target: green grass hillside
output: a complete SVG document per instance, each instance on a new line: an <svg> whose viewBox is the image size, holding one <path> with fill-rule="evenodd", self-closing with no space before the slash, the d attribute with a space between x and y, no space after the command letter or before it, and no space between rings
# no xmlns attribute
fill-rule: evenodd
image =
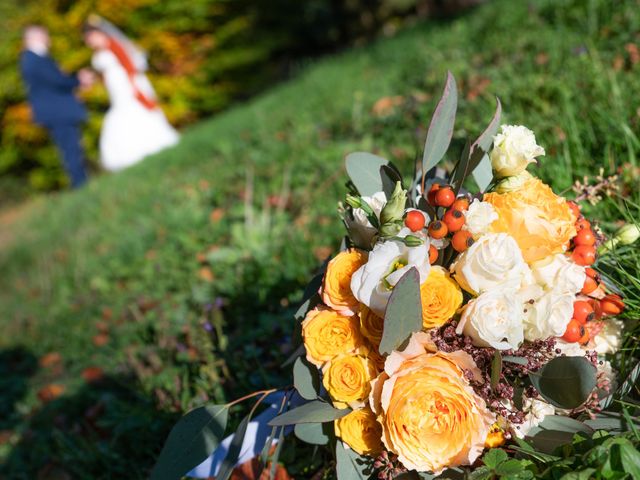
<svg viewBox="0 0 640 480"><path fill-rule="evenodd" d="M505 110L505 121L532 127L547 153L536 172L561 192L584 175L620 173L625 191L638 206L640 95L640 9L636 0L511 2L495 0L450 23L423 23L392 38L301 68L296 79L185 132L180 145L122 173L97 177L83 190L38 198L0 239L0 475L12 478L145 478L173 422L182 412L207 401L224 401L261 387L286 385L288 373L278 367L286 356L293 325L291 314L312 271L339 244L342 228L335 209L344 192L343 155L356 150L371 151L391 159L407 171L423 144L426 125L449 68L459 81L461 99L454 141L461 148L466 138L477 135L490 118L498 94ZM587 210L609 232L620 215L618 201L607 201ZM291 461L291 474L306 477L309 466ZM640 308L636 296L630 310ZM638 263L629 273L638 277Z"/></svg>

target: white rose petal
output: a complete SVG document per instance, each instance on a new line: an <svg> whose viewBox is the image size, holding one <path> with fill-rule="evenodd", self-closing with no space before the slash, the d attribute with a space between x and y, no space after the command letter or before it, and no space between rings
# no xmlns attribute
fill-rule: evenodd
<svg viewBox="0 0 640 480"><path fill-rule="evenodd" d="M531 269L536 282L541 286L562 293L576 293L580 292L584 284L586 278L585 267L579 266L565 255L561 254L557 254L536 262L531 265Z"/></svg>
<svg viewBox="0 0 640 480"><path fill-rule="evenodd" d="M544 149L537 144L534 133L524 126L502 125L501 130L494 138L494 147L490 154L493 169L497 177L505 177L517 175L524 171L529 163L536 163L536 157L545 154Z"/></svg>
<svg viewBox="0 0 640 480"><path fill-rule="evenodd" d="M493 288L519 289L525 279L531 276L530 270L523 258L522 253L514 238L504 233L487 234L480 237L471 247L461 254L451 268L455 278L462 288L471 293L476 295Z"/></svg>
<svg viewBox="0 0 640 480"><path fill-rule="evenodd" d="M515 291L500 289L495 289L484 293L469 302L463 312L456 331L459 334L463 333L472 339L474 345L482 347L492 347L498 350L504 350L517 349L524 339L523 326L523 315L524 305Z"/></svg>
<svg viewBox="0 0 640 480"><path fill-rule="evenodd" d="M354 295L358 300L366 305L378 315L383 316L393 288L403 275L414 266L420 275L420 283L424 282L428 275L430 268L428 257L429 245L429 239L425 237L422 245L415 247L408 247L400 241L392 240L377 243L369 255L368 261L353 274L351 281L351 289ZM408 233L403 229L400 235Z"/></svg>
<svg viewBox="0 0 640 480"><path fill-rule="evenodd" d="M475 237L488 233L490 225L499 218L499 217L492 204L475 199L464 213L465 220L464 229L467 230Z"/></svg>
<svg viewBox="0 0 640 480"><path fill-rule="evenodd" d="M575 295L568 293L561 293L554 291L547 291L538 299L526 306L525 324L524 331L525 339L531 341L561 336L565 333L567 326L573 315L573 304L575 299Z"/></svg>
<svg viewBox="0 0 640 480"><path fill-rule="evenodd" d="M599 354L602 355L616 352L621 346L623 323L621 320L611 318L603 320L603 327L593 340L595 344L594 350Z"/></svg>

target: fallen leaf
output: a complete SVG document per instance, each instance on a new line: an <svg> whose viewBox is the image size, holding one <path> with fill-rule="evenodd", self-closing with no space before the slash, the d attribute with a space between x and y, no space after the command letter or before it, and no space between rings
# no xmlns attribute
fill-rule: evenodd
<svg viewBox="0 0 640 480"><path fill-rule="evenodd" d="M37 394L38 398L44 403L48 402L57 398L65 392L65 386L58 384L48 384L40 389Z"/></svg>
<svg viewBox="0 0 640 480"><path fill-rule="evenodd" d="M226 211L222 208L214 208L210 213L209 218L212 223L216 223L220 221L224 216Z"/></svg>
<svg viewBox="0 0 640 480"><path fill-rule="evenodd" d="M84 369L81 374L82 378L88 383L96 383L104 378L104 372L102 368L96 366L92 366Z"/></svg>
<svg viewBox="0 0 640 480"><path fill-rule="evenodd" d="M388 96L381 98L375 102L372 108L372 113L377 116L387 116L391 114L396 107L404 103L404 97L400 96Z"/></svg>
<svg viewBox="0 0 640 480"><path fill-rule="evenodd" d="M214 281L215 276L210 268L205 266L199 269L198 276L200 279L210 283Z"/></svg>
<svg viewBox="0 0 640 480"><path fill-rule="evenodd" d="M40 358L39 363L40 367L45 368L50 368L60 364L62 358L59 352L49 352Z"/></svg>
<svg viewBox="0 0 640 480"><path fill-rule="evenodd" d="M98 347L101 347L105 345L109 342L109 335L105 333L102 333L95 335L92 339L94 345Z"/></svg>

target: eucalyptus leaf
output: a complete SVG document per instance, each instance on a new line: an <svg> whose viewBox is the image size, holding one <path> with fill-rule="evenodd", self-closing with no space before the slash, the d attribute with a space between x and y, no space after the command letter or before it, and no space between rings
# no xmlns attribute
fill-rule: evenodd
<svg viewBox="0 0 640 480"><path fill-rule="evenodd" d="M360 455L346 446L341 440L336 441L336 470L337 480L366 480L371 476L372 459Z"/></svg>
<svg viewBox="0 0 640 480"><path fill-rule="evenodd" d="M317 367L309 363L303 356L297 358L294 364L293 371L294 386L300 395L307 400L313 400L317 398L320 390L320 380Z"/></svg>
<svg viewBox="0 0 640 480"><path fill-rule="evenodd" d="M401 175L397 169L390 162L388 165L382 165L380 168L380 175L382 183L382 190L385 194L388 200L390 199L397 183L398 182L402 183L402 179Z"/></svg>
<svg viewBox="0 0 640 480"><path fill-rule="evenodd" d="M342 417L351 412L351 409L337 409L325 402L320 400L314 400L286 412L276 417L269 422L269 426L276 426L293 425L301 423L320 423L329 422Z"/></svg>
<svg viewBox="0 0 640 480"><path fill-rule="evenodd" d="M488 152L493 142L493 138L496 134L500 125L501 116L502 108L500 100L496 96L496 110L492 119L488 126L472 145L472 150L477 147L481 148L484 152Z"/></svg>
<svg viewBox="0 0 640 480"><path fill-rule="evenodd" d="M631 370L627 376L624 381L616 391L606 397L602 399L600 403L602 408L606 408L612 403L614 399L620 399L625 397L637 384L640 377L640 362L638 362Z"/></svg>
<svg viewBox="0 0 640 480"><path fill-rule="evenodd" d="M416 268L412 266L400 279L395 286L388 302L384 320L383 333L379 348L380 353L390 353L398 348L413 333L422 329L422 311L419 274Z"/></svg>
<svg viewBox="0 0 640 480"><path fill-rule="evenodd" d="M216 476L216 480L228 480L231 475L239 457L247 428L251 418L251 413L243 418L237 429L229 446L228 452L220 466L218 473Z"/></svg>
<svg viewBox="0 0 640 480"><path fill-rule="evenodd" d="M499 382L502 370L502 359L500 351L496 350L493 357L491 365L491 389L495 390Z"/></svg>
<svg viewBox="0 0 640 480"><path fill-rule="evenodd" d="M285 442L285 429L283 426L280 431L278 438L277 445L273 455L271 457L271 465L269 471L269 479L271 480L275 479L276 475L277 468L278 462L283 446Z"/></svg>
<svg viewBox="0 0 640 480"><path fill-rule="evenodd" d="M349 177L361 196L370 196L375 193L383 190L383 186L382 179L380 175L380 168L384 165L389 164L388 160L373 154L364 152L355 152L348 155L345 160L345 166Z"/></svg>
<svg viewBox="0 0 640 480"><path fill-rule="evenodd" d="M528 361L527 359L523 357L511 356L503 356L502 358L503 362L507 362L516 364L524 366L528 366Z"/></svg>
<svg viewBox="0 0 640 480"><path fill-rule="evenodd" d="M478 187L480 192L485 192L493 180L493 171L491 162L489 156L486 154L484 154L481 160L472 172L473 177Z"/></svg>
<svg viewBox="0 0 640 480"><path fill-rule="evenodd" d="M457 194L461 187L465 179L469 172L468 168L470 160L470 145L469 141L467 141L462 151L460 159L457 164L454 171L453 170L451 185L452 183L455 193Z"/></svg>
<svg viewBox="0 0 640 480"><path fill-rule="evenodd" d="M207 458L218 446L224 435L228 418L228 407L224 405L212 405L197 408L191 411L181 418L176 425L172 428L150 476L151 480L174 480L180 478Z"/></svg>
<svg viewBox="0 0 640 480"><path fill-rule="evenodd" d="M436 107L430 123L425 144L423 156L422 170L424 175L440 161L444 156L449 146L453 133L455 119L457 107L457 88L455 79L451 72L447 72L447 78L443 94Z"/></svg>
<svg viewBox="0 0 640 480"><path fill-rule="evenodd" d="M553 358L538 371L528 374L533 385L544 399L556 407L570 409L576 408L585 402L596 386L596 369L585 357L569 357L565 356Z"/></svg>
<svg viewBox="0 0 640 480"><path fill-rule="evenodd" d="M332 427L331 423L301 423L295 425L294 432L297 438L307 443L315 445L326 445L329 441L331 433Z"/></svg>

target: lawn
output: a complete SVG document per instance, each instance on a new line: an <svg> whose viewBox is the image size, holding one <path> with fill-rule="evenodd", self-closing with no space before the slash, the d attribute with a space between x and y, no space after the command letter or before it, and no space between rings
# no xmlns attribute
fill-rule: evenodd
<svg viewBox="0 0 640 480"><path fill-rule="evenodd" d="M454 21L421 23L395 36L300 68L294 79L185 132L180 144L122 173L97 177L85 189L37 198L0 238L0 478L146 478L168 432L180 414L207 401L223 402L262 387L287 385L289 372L279 367L288 354L296 303L313 271L339 244L343 230L335 210L345 191L344 154L361 149L390 158L407 172L424 141L426 125L449 68L458 80L462 100L453 143L461 149L466 138L477 135L489 119L499 95L507 121L532 127L547 152L536 172L560 192L585 175L620 173L626 207L617 197L585 209L606 232L615 229L617 217L636 218L639 210L640 36L640 11L636 0L519 2L495 0ZM629 318L640 312L638 257L629 254L616 278L629 284ZM298 477L311 476L314 466L288 452L290 473Z"/></svg>

